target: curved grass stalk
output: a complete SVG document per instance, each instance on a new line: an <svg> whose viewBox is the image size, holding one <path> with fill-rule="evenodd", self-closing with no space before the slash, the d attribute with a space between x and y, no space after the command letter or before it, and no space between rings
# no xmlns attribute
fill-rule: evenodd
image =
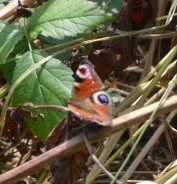
<svg viewBox="0 0 177 184"><path fill-rule="evenodd" d="M177 60L174 61L168 65L168 66L162 75L161 78L165 77L165 75L166 75L170 72L168 71L175 70L175 67L177 63Z"/></svg>
<svg viewBox="0 0 177 184"><path fill-rule="evenodd" d="M126 107L130 106L133 102L137 100L137 98L139 98L148 87L150 83L150 80L149 82L142 84L138 86L133 90L130 92L130 93L122 103L117 107L116 111L116 115L120 112L122 112Z"/></svg>
<svg viewBox="0 0 177 184"><path fill-rule="evenodd" d="M155 102L155 100L161 96L162 96L163 92L164 93L166 89L167 88L163 87L156 93L146 102L145 103L143 106L146 106L154 102ZM174 69L175 66L177 61L176 60L170 64L169 65L162 75L161 78L162 78L167 74L171 71L170 70Z"/></svg>
<svg viewBox="0 0 177 184"><path fill-rule="evenodd" d="M168 13L168 14L165 24L167 25L171 22L175 12L177 5L177 0L173 0L172 4Z"/></svg>
<svg viewBox="0 0 177 184"><path fill-rule="evenodd" d="M49 173L49 170L45 169L44 168L41 174L36 182L36 184L40 184L44 182L46 178Z"/></svg>
<svg viewBox="0 0 177 184"><path fill-rule="evenodd" d="M5 84L5 85L1 87L0 92L0 98L1 98L9 91L10 87L8 84Z"/></svg>
<svg viewBox="0 0 177 184"><path fill-rule="evenodd" d="M156 180L155 181L157 184L175 184L176 183L176 179L175 182L172 182L170 183L170 178L171 180L171 181L175 181L174 180L173 176L174 178L177 172L177 167L174 167L171 169L162 176L160 177ZM169 166L173 164L173 161L170 165L169 163Z"/></svg>
<svg viewBox="0 0 177 184"><path fill-rule="evenodd" d="M175 184L177 180L177 173L173 175L169 180L164 183L165 184Z"/></svg>
<svg viewBox="0 0 177 184"><path fill-rule="evenodd" d="M166 19L167 19L168 15L163 16L159 17L155 20L157 21L160 21ZM174 12L173 17L176 17L177 15L177 13L175 13Z"/></svg>
<svg viewBox="0 0 177 184"><path fill-rule="evenodd" d="M147 106L156 101L156 99L161 97L165 91L167 89L164 87L162 87L159 91L152 96L143 106Z"/></svg>

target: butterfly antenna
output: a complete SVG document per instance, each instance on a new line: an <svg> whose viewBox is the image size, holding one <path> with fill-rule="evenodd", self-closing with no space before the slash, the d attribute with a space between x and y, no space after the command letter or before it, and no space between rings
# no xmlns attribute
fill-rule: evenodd
<svg viewBox="0 0 177 184"><path fill-rule="evenodd" d="M104 173L112 179L114 179L114 176L102 165L96 156L92 153L92 149L90 144L86 136L85 131L83 126L83 139L84 137L85 144L90 155L93 160L100 168ZM120 183L117 179L116 182L117 184L121 184Z"/></svg>

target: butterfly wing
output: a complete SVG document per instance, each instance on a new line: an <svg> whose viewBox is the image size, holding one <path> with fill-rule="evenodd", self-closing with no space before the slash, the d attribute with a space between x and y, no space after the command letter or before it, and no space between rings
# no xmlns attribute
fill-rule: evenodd
<svg viewBox="0 0 177 184"><path fill-rule="evenodd" d="M90 97L91 96L98 91L99 91L102 85L102 83L101 81L95 72L92 64L86 59L85 60L81 62L76 72L75 80L74 81L74 85L72 93L72 100L83 101Z"/></svg>
<svg viewBox="0 0 177 184"><path fill-rule="evenodd" d="M82 120L87 120L85 121L93 122L99 124L103 126L111 126L112 124L112 120L114 117L115 113L115 109L114 104L112 100L108 94L102 91L99 91L83 102L82 103L78 102L75 101L73 104L69 104L69 106L68 106L72 113L77 117Z"/></svg>

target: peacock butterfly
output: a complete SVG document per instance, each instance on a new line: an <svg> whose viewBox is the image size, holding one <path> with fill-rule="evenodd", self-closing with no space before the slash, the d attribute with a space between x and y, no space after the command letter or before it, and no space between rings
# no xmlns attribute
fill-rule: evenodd
<svg viewBox="0 0 177 184"><path fill-rule="evenodd" d="M100 79L96 73L92 64L88 59L84 59L79 65L75 75L74 86L73 85L72 95L71 99L68 105L68 107L73 114L80 119L86 121L98 123L99 125L106 126L111 126L112 124L112 120L114 116L115 112L115 108L112 100L108 94L103 91L100 91L101 87L102 87L102 83Z"/></svg>

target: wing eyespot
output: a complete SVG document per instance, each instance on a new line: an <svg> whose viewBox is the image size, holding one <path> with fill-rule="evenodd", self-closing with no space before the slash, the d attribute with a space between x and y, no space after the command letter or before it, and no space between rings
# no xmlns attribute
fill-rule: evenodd
<svg viewBox="0 0 177 184"><path fill-rule="evenodd" d="M101 95L98 95L98 98L100 102L101 103L105 105L108 105L109 104L109 100L107 95L103 94L99 94Z"/></svg>
<svg viewBox="0 0 177 184"><path fill-rule="evenodd" d="M88 63L84 62L80 64L78 70L76 72L76 79L81 78L79 79L83 80L87 78L92 75L92 69L90 65Z"/></svg>
<svg viewBox="0 0 177 184"><path fill-rule="evenodd" d="M107 106L112 104L112 100L107 93L106 93L102 91L99 91L96 93L91 97L90 98L93 103Z"/></svg>

